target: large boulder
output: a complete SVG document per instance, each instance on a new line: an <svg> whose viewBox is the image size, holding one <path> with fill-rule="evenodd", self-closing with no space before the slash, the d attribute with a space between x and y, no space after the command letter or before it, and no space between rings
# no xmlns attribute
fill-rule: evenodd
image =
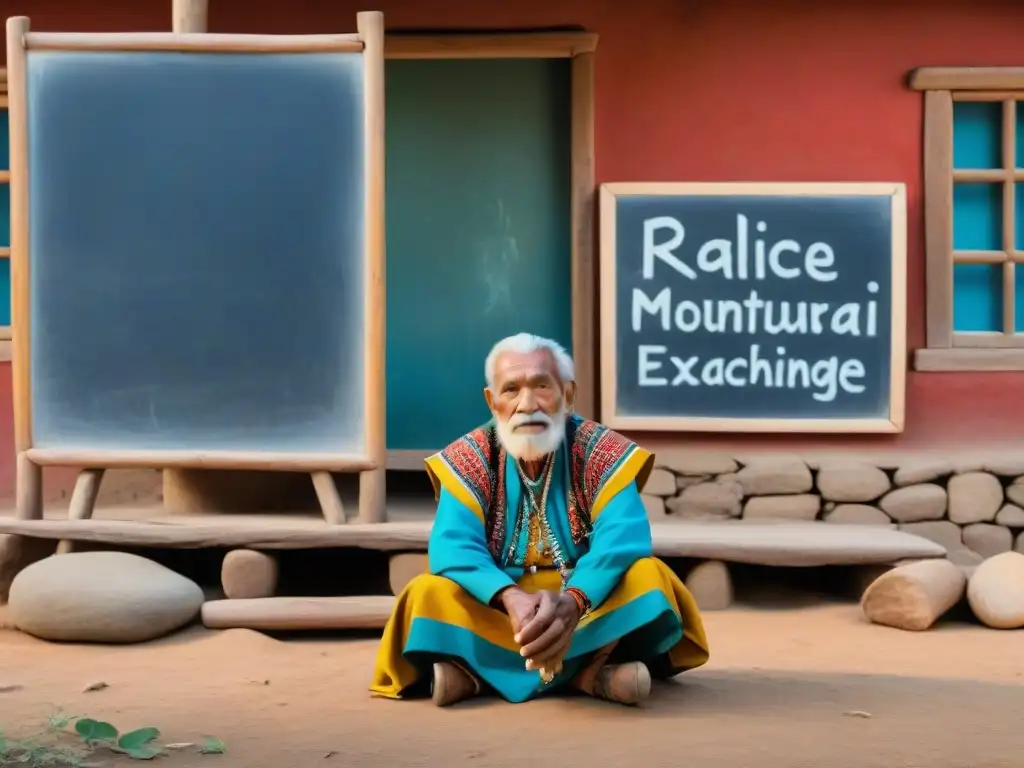
<svg viewBox="0 0 1024 768"><path fill-rule="evenodd" d="M46 640L80 642L123 643L141 642L162 636L189 623L198 616L205 596L197 584L159 564L135 555L118 552L83 552L56 555L34 563L20 572L11 585L9 600L9 618L19 630Z"/></svg>

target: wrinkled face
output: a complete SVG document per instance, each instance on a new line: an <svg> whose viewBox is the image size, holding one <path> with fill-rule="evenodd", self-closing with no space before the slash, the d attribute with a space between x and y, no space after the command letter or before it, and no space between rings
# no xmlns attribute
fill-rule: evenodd
<svg viewBox="0 0 1024 768"><path fill-rule="evenodd" d="M573 403L575 392L575 382L564 383L559 379L557 363L549 350L539 350L525 354L507 352L500 355L495 364L493 389L485 389L485 398L496 420L499 438L504 446L515 458L526 461L536 461L557 449L565 436L565 418Z"/></svg>

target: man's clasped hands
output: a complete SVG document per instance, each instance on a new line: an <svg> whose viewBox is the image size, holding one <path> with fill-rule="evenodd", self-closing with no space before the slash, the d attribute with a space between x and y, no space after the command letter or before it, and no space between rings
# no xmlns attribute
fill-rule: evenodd
<svg viewBox="0 0 1024 768"><path fill-rule="evenodd" d="M546 591L530 593L516 587L511 587L500 593L500 601L511 621L515 641L521 648L520 653L526 660L526 670L539 670L548 679L561 670L563 657L569 647L573 633L581 618L580 606L572 596L565 593Z"/></svg>

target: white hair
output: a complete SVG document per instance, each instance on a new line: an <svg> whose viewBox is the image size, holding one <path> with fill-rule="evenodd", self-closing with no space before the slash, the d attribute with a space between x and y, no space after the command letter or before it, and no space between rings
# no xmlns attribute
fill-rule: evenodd
<svg viewBox="0 0 1024 768"><path fill-rule="evenodd" d="M575 374L574 363L571 357L562 346L555 341L527 333L520 333L505 338L497 342L492 348L485 361L485 377L488 388L493 389L494 383L495 368L498 358L505 353L528 354L541 350L548 350L554 358L562 385L575 381Z"/></svg>

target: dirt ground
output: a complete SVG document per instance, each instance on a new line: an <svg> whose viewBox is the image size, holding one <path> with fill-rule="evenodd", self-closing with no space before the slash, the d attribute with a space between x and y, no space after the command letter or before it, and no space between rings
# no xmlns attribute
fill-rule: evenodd
<svg viewBox="0 0 1024 768"><path fill-rule="evenodd" d="M548 765L560 768L651 766L738 768L1012 768L1024 768L1024 631L1004 632L953 622L919 635L867 625L854 605L828 605L792 610L734 610L706 615L713 659L707 667L658 686L642 710L576 698L542 701L513 706L491 699L440 710L425 701L394 702L369 698L366 690L376 639L279 641L244 629L217 633L196 628L155 643L121 648L52 645L0 628L0 729L11 738L38 729L54 710L106 720L125 730L145 726L160 727L163 742L201 742L204 735L214 735L228 746L225 755L199 755L189 749L158 760L164 766L236 766L243 768L470 766L477 768ZM98 680L109 684L104 690L82 692Z"/></svg>

